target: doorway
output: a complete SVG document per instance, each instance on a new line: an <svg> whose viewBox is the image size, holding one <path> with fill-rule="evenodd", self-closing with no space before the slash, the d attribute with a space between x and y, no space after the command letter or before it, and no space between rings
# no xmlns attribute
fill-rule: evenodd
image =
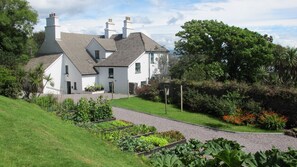
<svg viewBox="0 0 297 167"><path fill-rule="evenodd" d="M67 94L71 94L71 82L69 81L67 81Z"/></svg>

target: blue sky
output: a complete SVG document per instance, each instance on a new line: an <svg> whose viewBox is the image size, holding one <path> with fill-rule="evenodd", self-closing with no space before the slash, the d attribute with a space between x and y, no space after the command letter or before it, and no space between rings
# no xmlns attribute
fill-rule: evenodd
<svg viewBox="0 0 297 167"><path fill-rule="evenodd" d="M132 18L134 31L138 32L141 31L169 49L174 49L174 41L179 39L174 35L181 30L181 26L185 22L193 19L202 20L214 19L231 25L249 29L264 34L268 34L273 36L274 42L286 46L290 46L297 47L297 4L296 0L28 0L30 4L39 14L39 22L35 27L35 31L44 30L45 20L49 13L54 12L60 17L60 24L64 32L69 32L95 34L103 34L106 21L111 17L116 25L117 32L121 34L121 30L125 16L129 16Z"/></svg>

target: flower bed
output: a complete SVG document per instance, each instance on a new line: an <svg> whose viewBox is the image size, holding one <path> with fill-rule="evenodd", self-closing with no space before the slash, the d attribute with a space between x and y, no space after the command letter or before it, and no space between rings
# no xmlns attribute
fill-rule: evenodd
<svg viewBox="0 0 297 167"><path fill-rule="evenodd" d="M174 131L169 131L167 132L162 132L147 136L142 136L138 138L134 138L130 136L128 136L124 137L119 140L118 141L118 147L123 151L135 152L139 154L140 155L147 155L164 148L172 147L178 143L185 142L185 138L184 137L180 132Z"/></svg>
<svg viewBox="0 0 297 167"><path fill-rule="evenodd" d="M91 132L95 134L101 135L103 131L113 131L121 129L128 128L133 126L133 123L122 120L113 120L115 121L110 121L98 123L88 122L82 122L76 123L77 126L85 128Z"/></svg>
<svg viewBox="0 0 297 167"><path fill-rule="evenodd" d="M143 136L155 133L156 132L156 128L152 126L147 126L142 124L140 125L135 125L131 127L123 129L120 129L112 131L105 131L103 134L103 138L109 141L115 142L116 141L124 137L129 136Z"/></svg>

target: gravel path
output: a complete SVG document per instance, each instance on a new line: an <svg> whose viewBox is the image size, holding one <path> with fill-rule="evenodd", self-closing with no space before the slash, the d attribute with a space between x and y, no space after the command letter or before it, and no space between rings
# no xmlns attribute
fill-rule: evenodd
<svg viewBox="0 0 297 167"><path fill-rule="evenodd" d="M204 127L189 124L175 121L150 115L129 110L115 107L113 107L113 111L116 118L126 120L132 122L136 124L145 124L155 126L159 131L176 130L180 131L184 134L187 139L194 138L198 139L201 141L210 140L210 139L222 137L230 140L234 140L241 144L241 145L245 146L244 150L248 152L254 152L262 150L269 150L274 146L282 150L287 150L288 146L292 148L297 149L297 139L292 137L281 134L245 133L236 133L220 131L215 130Z"/></svg>

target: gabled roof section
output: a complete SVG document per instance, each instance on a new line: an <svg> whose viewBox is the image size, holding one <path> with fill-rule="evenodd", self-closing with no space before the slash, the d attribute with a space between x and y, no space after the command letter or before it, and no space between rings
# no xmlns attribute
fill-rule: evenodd
<svg viewBox="0 0 297 167"><path fill-rule="evenodd" d="M167 52L169 51L145 35L145 34L137 32L139 33L131 33L128 38L124 39L123 39L121 34L118 34L111 36L111 39L114 39L116 44L117 51L115 52L111 55L105 60L101 62L100 62L95 66L104 67L127 67L136 60L139 56L145 52L149 51L160 52Z"/></svg>
<svg viewBox="0 0 297 167"><path fill-rule="evenodd" d="M108 39L96 37L96 38L93 39L95 40L107 51L111 51L113 52L117 50L115 42L113 39Z"/></svg>
<svg viewBox="0 0 297 167"><path fill-rule="evenodd" d="M144 34L142 33L140 33L142 39L144 44L145 51L163 52L169 52L166 48L160 45L156 42Z"/></svg>
<svg viewBox="0 0 297 167"><path fill-rule="evenodd" d="M62 53L60 54L55 54L45 55L37 57L30 59L30 60L25 66L25 70L28 71L31 69L35 68L36 67L40 64L43 64L43 68L46 69L56 60L62 55Z"/></svg>
<svg viewBox="0 0 297 167"><path fill-rule="evenodd" d="M71 33L61 33L61 41L57 41L59 45L62 49L63 51L66 55L72 62L80 72L82 75L87 74L97 74L97 73L94 68L94 66L96 63L92 57L87 53L86 48L87 46L93 38L96 38L100 36L92 35L79 34Z"/></svg>

